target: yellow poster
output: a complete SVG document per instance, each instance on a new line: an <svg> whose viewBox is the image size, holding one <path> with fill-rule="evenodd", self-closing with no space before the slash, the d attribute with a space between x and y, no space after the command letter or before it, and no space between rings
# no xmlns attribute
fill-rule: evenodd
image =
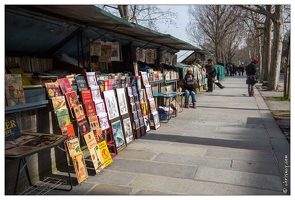
<svg viewBox="0 0 295 200"><path fill-rule="evenodd" d="M100 151L104 164L105 167L112 163L112 161L113 161L110 153L105 140L104 140L98 144Z"/></svg>
<svg viewBox="0 0 295 200"><path fill-rule="evenodd" d="M84 157L82 152L80 152L77 154L72 157L71 156L73 164L77 179L78 183L80 183L86 179L88 178L88 174L85 162Z"/></svg>
<svg viewBox="0 0 295 200"><path fill-rule="evenodd" d="M84 135L84 138L86 142L87 146L89 150L90 154L96 173L100 172L104 167L104 166L100 151L94 135L92 130L90 132Z"/></svg>

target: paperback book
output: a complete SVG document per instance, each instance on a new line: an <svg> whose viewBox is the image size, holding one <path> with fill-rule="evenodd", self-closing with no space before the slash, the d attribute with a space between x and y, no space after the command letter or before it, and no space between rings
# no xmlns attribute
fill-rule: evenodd
<svg viewBox="0 0 295 200"><path fill-rule="evenodd" d="M57 80L59 84L61 90L64 95L65 93L73 91L73 89L71 83L68 78L61 78Z"/></svg>
<svg viewBox="0 0 295 200"><path fill-rule="evenodd" d="M53 82L49 82L45 83L45 88L46 88L49 99L52 99L50 98L60 96L62 95L59 85L57 81Z"/></svg>
<svg viewBox="0 0 295 200"><path fill-rule="evenodd" d="M75 77L77 86L79 91L81 92L83 90L87 90L88 88L88 87L85 77L81 75Z"/></svg>

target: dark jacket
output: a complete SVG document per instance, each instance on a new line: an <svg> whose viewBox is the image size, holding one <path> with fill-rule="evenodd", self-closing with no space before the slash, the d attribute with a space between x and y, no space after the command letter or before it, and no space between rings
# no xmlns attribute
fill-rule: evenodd
<svg viewBox="0 0 295 200"><path fill-rule="evenodd" d="M216 74L215 68L213 64L211 65L207 65L209 64L205 65L206 73L206 78L212 79L213 78L217 75ZM215 75L214 73L215 70Z"/></svg>
<svg viewBox="0 0 295 200"><path fill-rule="evenodd" d="M246 74L249 75L255 75L256 73L256 64L253 62L251 62L246 68Z"/></svg>
<svg viewBox="0 0 295 200"><path fill-rule="evenodd" d="M187 73L182 81L181 80L180 86L183 90L183 91L187 89L188 90L190 90L195 91L198 86L198 82L197 81L194 77L194 75L192 75L192 80L190 80L192 81L188 80L187 76L188 78L188 74Z"/></svg>

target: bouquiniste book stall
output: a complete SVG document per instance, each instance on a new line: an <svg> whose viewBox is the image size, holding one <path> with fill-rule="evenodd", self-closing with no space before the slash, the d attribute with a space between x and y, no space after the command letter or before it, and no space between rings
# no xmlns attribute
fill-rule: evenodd
<svg viewBox="0 0 295 200"><path fill-rule="evenodd" d="M113 158L128 145L146 134L151 128L151 120L154 129L158 129L161 126L151 84L151 80L160 79L161 75L158 71L154 71L151 69L139 73L137 63L133 63L134 75L133 72L111 73L101 73L101 67L107 65L106 63L117 62L121 62L122 58L121 45L118 43L96 41L90 44L90 55L98 58L96 62L89 63L94 71L58 79L54 82L46 82L45 85L50 103L51 102L53 111L56 117L56 124L59 126L61 135L67 137L64 143L66 149L75 170L78 183L85 181L88 177L87 167L85 161L85 156L80 146L82 139L87 146L94 169L98 173L113 162ZM145 49L139 48L136 56L137 61L144 62L148 64L155 64L157 56L155 49ZM19 90L18 94L21 96L21 87L14 87L14 90ZM78 91L73 90L72 84L76 84ZM22 101L19 96L18 101Z"/></svg>

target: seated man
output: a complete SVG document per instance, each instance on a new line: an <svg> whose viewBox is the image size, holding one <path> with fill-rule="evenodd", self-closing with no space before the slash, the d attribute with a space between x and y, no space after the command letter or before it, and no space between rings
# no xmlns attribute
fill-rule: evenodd
<svg viewBox="0 0 295 200"><path fill-rule="evenodd" d="M185 94L185 108L189 108L189 107L188 103L189 99L190 94L192 98L193 108L196 108L196 89L198 85L198 84L193 74L192 69L188 69L187 73L181 83L180 86L184 92Z"/></svg>

